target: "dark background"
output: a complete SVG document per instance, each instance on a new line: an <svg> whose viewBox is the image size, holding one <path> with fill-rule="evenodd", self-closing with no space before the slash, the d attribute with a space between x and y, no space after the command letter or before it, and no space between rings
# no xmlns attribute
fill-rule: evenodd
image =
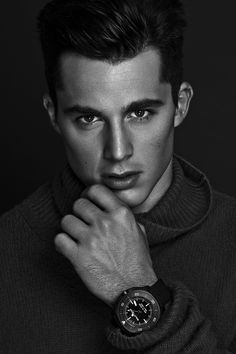
<svg viewBox="0 0 236 354"><path fill-rule="evenodd" d="M1 99L0 151L1 155L0 213L10 208L20 201L44 182L51 178L63 164L65 159L62 145L58 137L51 127L45 111L42 107L42 96L46 88L43 70L43 64L36 31L36 17L39 10L47 1L39 0L25 0L23 1L5 2L1 5L0 22L0 33L1 53L0 57ZM176 132L176 152L188 159L207 174L214 187L236 197L236 173L235 158L236 142L235 137L236 101L235 90L236 68L236 30L235 13L236 7L235 0L228 0L224 2L216 0L198 1L185 0L189 24L186 34L185 49L185 80L190 82L194 88L195 94L188 117L184 123Z"/></svg>

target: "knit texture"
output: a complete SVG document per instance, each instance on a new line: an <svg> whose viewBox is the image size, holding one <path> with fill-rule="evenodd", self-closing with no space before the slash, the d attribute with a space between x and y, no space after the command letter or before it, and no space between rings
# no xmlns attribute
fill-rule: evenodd
<svg viewBox="0 0 236 354"><path fill-rule="evenodd" d="M235 333L236 329L236 217L236 201L228 196L212 191L209 182L203 173L184 160L176 156L173 165L173 182L164 196L150 212L135 215L137 221L143 224L146 230L154 269L158 277L162 278L171 289L172 301L155 329L131 338L122 333L120 329L113 325L111 309L90 293L84 285L68 260L56 252L54 244L55 235L60 231L60 221L63 216L72 212L72 207L84 188L68 166L49 183L45 184L19 205L0 218L0 278L1 282L0 301L0 354L79 354L121 353L125 350L131 353L155 354L160 353L236 353Z"/></svg>

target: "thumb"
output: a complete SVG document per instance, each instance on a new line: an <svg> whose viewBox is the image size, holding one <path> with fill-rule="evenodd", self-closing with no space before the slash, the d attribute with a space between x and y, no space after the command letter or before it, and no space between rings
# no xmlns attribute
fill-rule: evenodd
<svg viewBox="0 0 236 354"><path fill-rule="evenodd" d="M147 248L149 249L149 246L146 232L145 227L140 223L138 223L139 228L141 229L144 240Z"/></svg>
<svg viewBox="0 0 236 354"><path fill-rule="evenodd" d="M146 231L144 226L140 223L138 223L138 225L143 233L146 235Z"/></svg>

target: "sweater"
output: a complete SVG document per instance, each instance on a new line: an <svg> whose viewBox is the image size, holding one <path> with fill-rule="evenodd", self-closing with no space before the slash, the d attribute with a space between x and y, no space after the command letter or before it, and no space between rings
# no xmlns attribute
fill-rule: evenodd
<svg viewBox="0 0 236 354"><path fill-rule="evenodd" d="M155 274L169 286L172 296L172 301L155 328L132 337L124 334L113 323L112 311L108 306L89 292L68 260L56 251L54 241L56 234L61 231L60 222L63 216L72 212L72 206L84 188L68 165L51 181L43 185L25 200L0 218L0 236L1 240L0 255L0 354L74 354L137 353L153 354L182 353L236 353L236 280L236 200L213 190L204 174L182 158L175 156L173 166L173 177L172 184L159 202L149 212L135 215L136 220L145 227Z"/></svg>

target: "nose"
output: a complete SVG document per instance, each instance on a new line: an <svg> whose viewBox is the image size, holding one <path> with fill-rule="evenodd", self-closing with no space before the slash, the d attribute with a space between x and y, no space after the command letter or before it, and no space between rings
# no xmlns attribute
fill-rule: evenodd
<svg viewBox="0 0 236 354"><path fill-rule="evenodd" d="M130 134L124 126L120 123L116 124L113 124L115 125L108 127L105 133L105 137L104 154L105 159L116 161L120 161L128 159L133 153L133 143L132 145Z"/></svg>

